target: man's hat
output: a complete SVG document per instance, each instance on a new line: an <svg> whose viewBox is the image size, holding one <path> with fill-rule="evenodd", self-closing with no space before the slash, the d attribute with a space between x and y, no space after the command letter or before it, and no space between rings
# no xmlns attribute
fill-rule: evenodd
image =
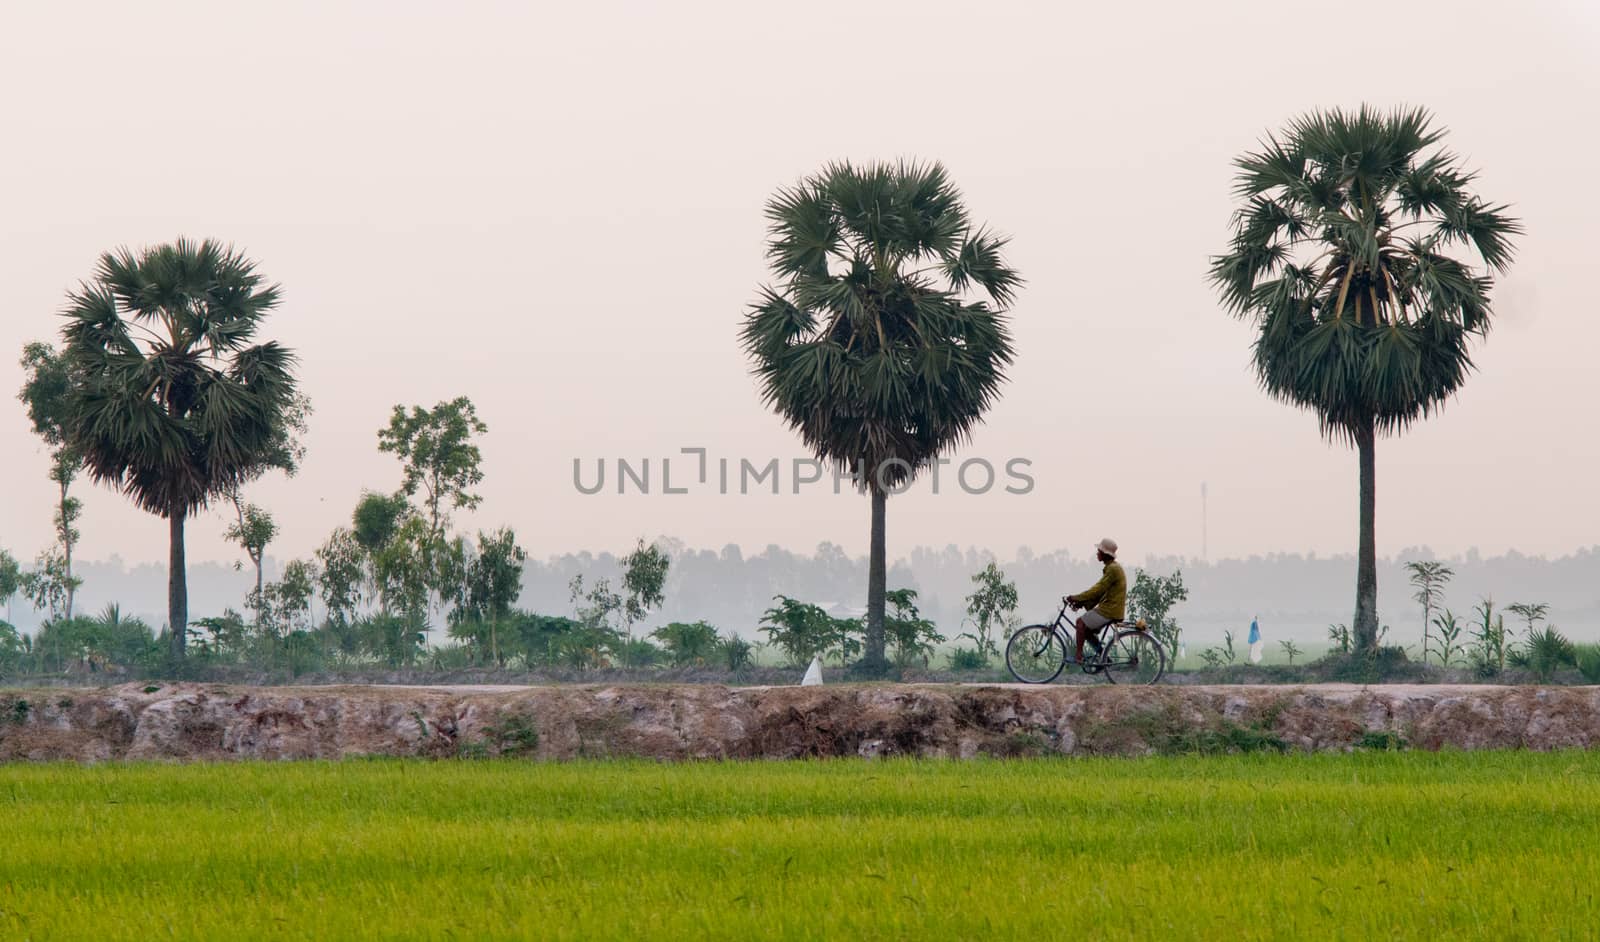
<svg viewBox="0 0 1600 942"><path fill-rule="evenodd" d="M1118 550L1118 546L1116 542L1109 537L1103 539L1097 544L1096 549L1115 559Z"/></svg>

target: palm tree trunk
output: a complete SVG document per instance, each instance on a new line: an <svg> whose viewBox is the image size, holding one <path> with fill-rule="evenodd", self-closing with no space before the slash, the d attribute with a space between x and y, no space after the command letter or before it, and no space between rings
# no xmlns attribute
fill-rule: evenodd
<svg viewBox="0 0 1600 942"><path fill-rule="evenodd" d="M168 619L171 636L171 657L174 667L181 665L184 659L187 622L187 603L184 535L185 509L172 511L169 517L170 530Z"/></svg>
<svg viewBox="0 0 1600 942"><path fill-rule="evenodd" d="M1369 415L1356 433L1360 470L1358 569L1356 605L1353 622L1356 650L1363 652L1373 650L1377 645L1378 619L1376 608L1377 584L1375 542L1375 435L1374 420Z"/></svg>
<svg viewBox="0 0 1600 942"><path fill-rule="evenodd" d="M860 665L862 672L871 676L879 676L886 672L884 621L886 588L886 493L874 485L871 489L872 508L869 559L869 580L865 635L865 654Z"/></svg>

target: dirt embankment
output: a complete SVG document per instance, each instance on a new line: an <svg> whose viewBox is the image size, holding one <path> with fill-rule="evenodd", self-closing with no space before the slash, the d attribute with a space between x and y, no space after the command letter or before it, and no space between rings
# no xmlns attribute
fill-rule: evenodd
<svg viewBox="0 0 1600 942"><path fill-rule="evenodd" d="M1020 755L1037 754L1112 755L1261 749L1342 750L1359 746L1552 749L1600 747L1600 688L1463 686L1163 687L1150 688L911 685L739 688L685 685L498 688L289 687L257 688L186 684L136 684L109 688L0 691L0 760L188 760L332 758L368 755L469 756L518 755L536 758L637 757L661 759Z"/></svg>

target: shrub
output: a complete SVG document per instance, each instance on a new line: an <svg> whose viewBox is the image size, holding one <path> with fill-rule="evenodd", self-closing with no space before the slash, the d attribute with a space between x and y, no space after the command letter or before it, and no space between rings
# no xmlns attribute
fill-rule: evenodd
<svg viewBox="0 0 1600 942"><path fill-rule="evenodd" d="M677 666L702 665L716 654L719 639L717 629L702 620L691 623L673 622L655 630L650 636L661 641L672 664Z"/></svg>
<svg viewBox="0 0 1600 942"><path fill-rule="evenodd" d="M886 593L888 608L884 622L885 636L894 653L894 663L903 668L917 662L926 665L936 645L944 640L932 621L921 617L916 604L917 592L911 589L896 589Z"/></svg>
<svg viewBox="0 0 1600 942"><path fill-rule="evenodd" d="M1600 684L1600 644L1591 644L1574 645L1574 662L1579 672L1586 682L1593 684Z"/></svg>
<svg viewBox="0 0 1600 942"><path fill-rule="evenodd" d="M977 650L970 648L957 648L950 653L948 661L950 669L954 671L973 671L986 669L991 666L990 660Z"/></svg>
<svg viewBox="0 0 1600 942"><path fill-rule="evenodd" d="M719 658L724 667L730 671L738 671L748 667L752 664L753 645L741 637L732 634L719 641L717 647Z"/></svg>
<svg viewBox="0 0 1600 942"><path fill-rule="evenodd" d="M1577 658L1574 645L1552 625L1542 629L1531 632L1523 654L1528 666L1537 676L1541 682L1547 682L1554 673L1563 667L1575 666Z"/></svg>

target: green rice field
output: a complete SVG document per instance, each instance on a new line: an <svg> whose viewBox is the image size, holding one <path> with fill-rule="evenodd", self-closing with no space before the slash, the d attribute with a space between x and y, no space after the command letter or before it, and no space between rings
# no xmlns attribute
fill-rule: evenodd
<svg viewBox="0 0 1600 942"><path fill-rule="evenodd" d="M0 765L0 939L669 938L673 939L1286 938L1594 938L1600 921L1600 754L1364 753L1098 760L534 764L510 760L181 765Z"/></svg>

